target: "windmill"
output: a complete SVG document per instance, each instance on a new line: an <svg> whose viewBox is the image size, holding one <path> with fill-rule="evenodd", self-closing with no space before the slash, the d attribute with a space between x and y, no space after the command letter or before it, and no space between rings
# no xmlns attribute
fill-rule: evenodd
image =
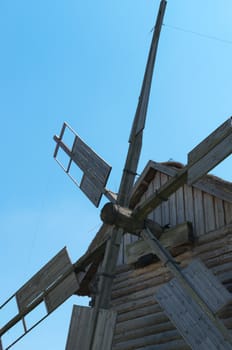
<svg viewBox="0 0 232 350"><path fill-rule="evenodd" d="M77 184L95 206L99 206L102 195L106 196L110 202L105 205L100 213L103 224L100 230L103 238L96 249L72 264L65 249L62 250L0 307L3 308L13 297L17 300L18 312L0 331L1 336L17 323L22 322L24 329L22 336L26 334L52 312L68 298L77 292L84 281L88 281L88 276L98 269L97 291L93 308L74 309L66 350L75 350L79 345L81 349L110 349L116 317L115 312L110 309L110 303L111 291L121 239L126 231L142 237L149 245L154 254L169 268L176 278L171 285L166 286L164 291L156 296L165 309L164 293L169 294L181 290L181 301L191 300L185 314L190 314L194 310L198 310L194 314L195 320L203 319L201 326L207 327L209 338L217 334L217 340L222 349L232 349L231 338L227 330L217 317L217 313L222 307L231 301L230 295L200 262L196 262L187 272L180 269L171 255L159 241L164 229L157 223L147 218L150 212L164 201L181 186L185 183L193 184L231 153L232 149L231 117L188 154L188 165L178 172L174 178L169 181L133 210L130 207L130 200L135 179L142 143L143 130L145 126L146 115L153 71L161 28L167 1L161 0L140 96L129 140L129 148L117 196L105 187L110 173L111 167L102 159L65 123L59 136L55 136L56 146L54 157L57 158L58 152L63 151L69 156L69 165L63 169ZM47 312L46 316L29 329L24 318L41 302L45 303ZM193 349L196 348L194 336L188 326L187 332L183 329L183 325L178 323L178 315L174 321L183 336ZM216 305L211 303L202 290L209 287L209 280L214 286L211 291L211 300L215 300L216 290L220 290L220 298ZM83 176L79 185L69 171L74 164L82 170ZM205 285L198 287L192 276L195 268L205 277ZM63 141L63 137L68 128L74 135L74 141L71 150ZM4 348L0 344L0 349L8 350L15 342ZM82 329L85 324L84 332L75 333L77 328ZM193 332L200 332L196 327Z"/></svg>

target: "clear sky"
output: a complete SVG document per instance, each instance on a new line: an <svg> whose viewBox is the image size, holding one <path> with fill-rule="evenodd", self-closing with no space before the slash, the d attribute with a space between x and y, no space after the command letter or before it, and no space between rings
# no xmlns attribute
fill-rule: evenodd
<svg viewBox="0 0 232 350"><path fill-rule="evenodd" d="M10 296L62 248L66 245L73 263L85 252L100 225L99 212L62 171L52 157L55 145L52 136L59 132L64 120L68 122L86 142L100 154L113 168L108 184L109 189L117 191L127 148L128 137L138 98L159 1L155 0L94 1L62 0L37 1L21 0L1 0L0 5L0 33L1 53L0 58L1 174L0 228L1 240L0 250L1 274L0 304ZM139 169L140 173L148 160L165 161L171 159L185 163L188 152L217 127L232 115L231 95L232 85L232 21L232 0L169 0L164 21L155 71L144 139L144 145ZM73 303L84 303L88 301L73 297L15 346L15 350L64 349ZM212 172L232 182L231 157ZM7 315L0 314L1 326ZM6 335L9 339L14 335L10 332Z"/></svg>

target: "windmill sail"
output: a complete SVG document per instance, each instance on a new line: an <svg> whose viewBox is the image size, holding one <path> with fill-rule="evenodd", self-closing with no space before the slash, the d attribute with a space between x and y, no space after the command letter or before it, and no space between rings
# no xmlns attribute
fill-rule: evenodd
<svg viewBox="0 0 232 350"><path fill-rule="evenodd" d="M72 314L67 342L65 350L77 350L79 349L84 350L88 349L90 335L89 332L91 328L91 324L94 320L94 309L87 307L80 306L74 305ZM103 310L103 309L99 311L99 320L95 336L93 343L93 350L111 350L112 342L116 321L117 313L112 310ZM102 329L104 329L104 333L103 335Z"/></svg>
<svg viewBox="0 0 232 350"><path fill-rule="evenodd" d="M0 329L0 338L10 329L19 322L23 325L23 333L13 341L13 343L7 345L4 349L7 350L20 339L35 327L60 305L78 290L79 286L78 277L74 271L74 268L69 258L66 248L64 248L53 258L37 273L25 284L10 298L0 307L1 310L10 302L15 299L18 311L17 314ZM37 307L40 303L45 303L46 314L38 321L28 328L25 316Z"/></svg>
<svg viewBox="0 0 232 350"><path fill-rule="evenodd" d="M59 136L54 136L54 139L57 143L54 154L54 157L59 164L74 182L85 194L96 207L98 207L103 194L110 195L108 191L105 188L109 175L111 171L111 167L98 155L83 141L67 123L64 123ZM77 180L71 173L71 167L74 162L84 174L79 184ZM63 138L67 129L72 132L74 136L74 140L70 149L63 141ZM69 157L69 161L66 167L60 160L59 162L58 153L62 150Z"/></svg>
<svg viewBox="0 0 232 350"><path fill-rule="evenodd" d="M190 296L184 289L177 279L175 278L160 288L156 293L156 299L160 305L166 312L170 318L182 335L186 342L190 345L192 350L225 349L232 349L231 342L228 341L229 333L225 328L223 334L217 326L194 300ZM194 260L188 267L183 270L183 273L200 296L214 314L220 313L221 310L231 304L232 300L232 296L213 274L210 270L208 270L200 260Z"/></svg>

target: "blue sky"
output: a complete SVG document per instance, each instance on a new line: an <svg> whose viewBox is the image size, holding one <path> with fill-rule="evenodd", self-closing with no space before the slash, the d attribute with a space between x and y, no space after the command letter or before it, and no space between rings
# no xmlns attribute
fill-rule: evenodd
<svg viewBox="0 0 232 350"><path fill-rule="evenodd" d="M1 138L0 157L2 165L0 215L1 239L0 255L1 265L1 284L0 303L12 294L62 248L66 245L73 262L84 253L100 224L99 212L64 174L52 158L54 147L53 135L59 132L63 121L67 121L87 143L113 167L108 185L113 191L117 191L127 149L128 137L138 98L159 1L153 0L98 1L50 0L31 1L2 0L0 4L0 39L1 45L0 68L0 92ZM140 173L148 160L165 161L172 159L185 163L187 153L232 114L231 100L232 76L232 26L231 22L232 4L230 0L170 0L167 7L156 64L142 154L139 169ZM64 349L73 302L85 304L86 300L71 299L15 346L14 350L31 349ZM212 172L231 181L231 157ZM221 40L209 39L215 36Z"/></svg>

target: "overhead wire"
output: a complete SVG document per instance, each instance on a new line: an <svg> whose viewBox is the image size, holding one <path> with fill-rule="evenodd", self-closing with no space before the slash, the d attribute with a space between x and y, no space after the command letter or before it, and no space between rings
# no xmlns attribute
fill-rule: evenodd
<svg viewBox="0 0 232 350"><path fill-rule="evenodd" d="M169 28L180 31L187 33L188 33L202 37L212 40L232 45L232 41L225 39L209 35L202 33L196 31L190 30L176 26L171 25L167 24L164 23L163 26Z"/></svg>

